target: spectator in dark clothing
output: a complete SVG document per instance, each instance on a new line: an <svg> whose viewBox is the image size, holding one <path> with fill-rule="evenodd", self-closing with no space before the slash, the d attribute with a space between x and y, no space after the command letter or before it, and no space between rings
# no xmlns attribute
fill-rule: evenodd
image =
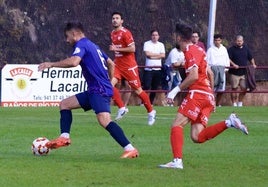
<svg viewBox="0 0 268 187"><path fill-rule="evenodd" d="M228 51L231 67L229 70L231 82L232 91L236 91L238 90L238 86L240 86L241 91L245 91L242 93L231 93L231 99L234 107L235 106L242 107L243 105L243 100L246 94L246 69L244 68L240 68L240 66L247 66L249 61L253 66L255 69L256 67L255 61L254 59L251 52L248 47L244 45L244 40L242 35L237 35L235 39L235 45L229 48Z"/></svg>

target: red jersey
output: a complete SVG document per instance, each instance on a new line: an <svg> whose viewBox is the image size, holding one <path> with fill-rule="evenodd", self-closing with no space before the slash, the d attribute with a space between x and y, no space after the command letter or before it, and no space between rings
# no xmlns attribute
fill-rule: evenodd
<svg viewBox="0 0 268 187"><path fill-rule="evenodd" d="M113 30L111 33L111 36L112 44L119 48L124 48L129 46L134 43L134 40L131 32L127 29L123 27L121 29L117 31ZM135 59L135 55L134 52L115 52L115 57L114 61L116 65L116 67L122 69L126 69L131 68L137 66L137 63Z"/></svg>
<svg viewBox="0 0 268 187"><path fill-rule="evenodd" d="M213 93L212 89L211 88L207 73L207 69L206 54L204 50L196 45L188 45L187 49L184 51L185 59L185 65L186 75L188 74L191 68L196 67L198 68L198 80L193 83L193 84L189 86L189 91L193 90L197 90L204 91L209 93Z"/></svg>

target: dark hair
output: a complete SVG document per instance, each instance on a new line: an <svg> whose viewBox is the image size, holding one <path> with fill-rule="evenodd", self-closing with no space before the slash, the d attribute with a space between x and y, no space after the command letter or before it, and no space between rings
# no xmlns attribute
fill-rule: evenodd
<svg viewBox="0 0 268 187"><path fill-rule="evenodd" d="M220 38L221 39L224 37L220 34L215 34L214 37L214 39Z"/></svg>
<svg viewBox="0 0 268 187"><path fill-rule="evenodd" d="M153 29L150 31L151 35L155 32L159 33L157 29Z"/></svg>
<svg viewBox="0 0 268 187"><path fill-rule="evenodd" d="M181 50L180 44L176 43L175 45L175 49L176 47L180 52Z"/></svg>
<svg viewBox="0 0 268 187"><path fill-rule="evenodd" d="M122 18L120 19L123 19L123 14L120 12L116 11L112 13L112 18L114 15L118 15Z"/></svg>
<svg viewBox="0 0 268 187"><path fill-rule="evenodd" d="M84 32L84 29L82 24L80 24L82 23L78 21L74 21L72 22L68 22L65 27L64 29L64 33L65 32L75 29L73 30L77 30L83 32Z"/></svg>
<svg viewBox="0 0 268 187"><path fill-rule="evenodd" d="M193 30L193 33L197 33L198 37L201 37L200 31L196 30Z"/></svg>
<svg viewBox="0 0 268 187"><path fill-rule="evenodd" d="M182 39L187 40L191 40L193 31L192 27L188 25L184 24L176 24L176 33L181 36Z"/></svg>

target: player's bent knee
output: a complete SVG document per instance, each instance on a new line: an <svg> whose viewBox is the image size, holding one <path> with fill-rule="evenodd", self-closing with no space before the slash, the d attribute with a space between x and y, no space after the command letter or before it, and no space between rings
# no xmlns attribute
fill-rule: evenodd
<svg viewBox="0 0 268 187"><path fill-rule="evenodd" d="M106 112L102 112L98 114L97 113L97 118L99 123L102 127L106 128L108 124L112 121L110 114L111 113Z"/></svg>
<svg viewBox="0 0 268 187"><path fill-rule="evenodd" d="M60 110L63 110L68 109L67 106L67 102L64 100L62 100L59 105Z"/></svg>
<svg viewBox="0 0 268 187"><path fill-rule="evenodd" d="M199 141L198 137L191 137L192 141L195 143L203 143Z"/></svg>

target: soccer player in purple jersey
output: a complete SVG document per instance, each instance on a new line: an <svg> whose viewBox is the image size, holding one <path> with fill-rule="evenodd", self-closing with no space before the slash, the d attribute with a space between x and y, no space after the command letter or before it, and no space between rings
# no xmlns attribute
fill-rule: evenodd
<svg viewBox="0 0 268 187"><path fill-rule="evenodd" d="M68 68L80 65L82 69L82 73L88 85L88 90L65 99L60 102L60 129L61 133L59 137L50 141L45 145L49 148L54 149L70 145L71 143L70 136L70 132L72 121L72 114L71 110L74 109L83 108L85 112L92 109L96 114L97 119L100 125L107 130L117 143L124 148L124 152L120 158L133 158L138 157L139 154L137 149L132 146L132 145L126 137L122 129L115 122L111 120L110 109L110 100L113 94L113 88L110 81L113 75L114 65L113 61L104 53L100 49L98 46L85 37L83 26L80 22L68 22L65 28L64 32L67 42L73 46L73 52L70 58L55 62L43 62L38 67L38 71L42 71L47 68Z"/></svg>

